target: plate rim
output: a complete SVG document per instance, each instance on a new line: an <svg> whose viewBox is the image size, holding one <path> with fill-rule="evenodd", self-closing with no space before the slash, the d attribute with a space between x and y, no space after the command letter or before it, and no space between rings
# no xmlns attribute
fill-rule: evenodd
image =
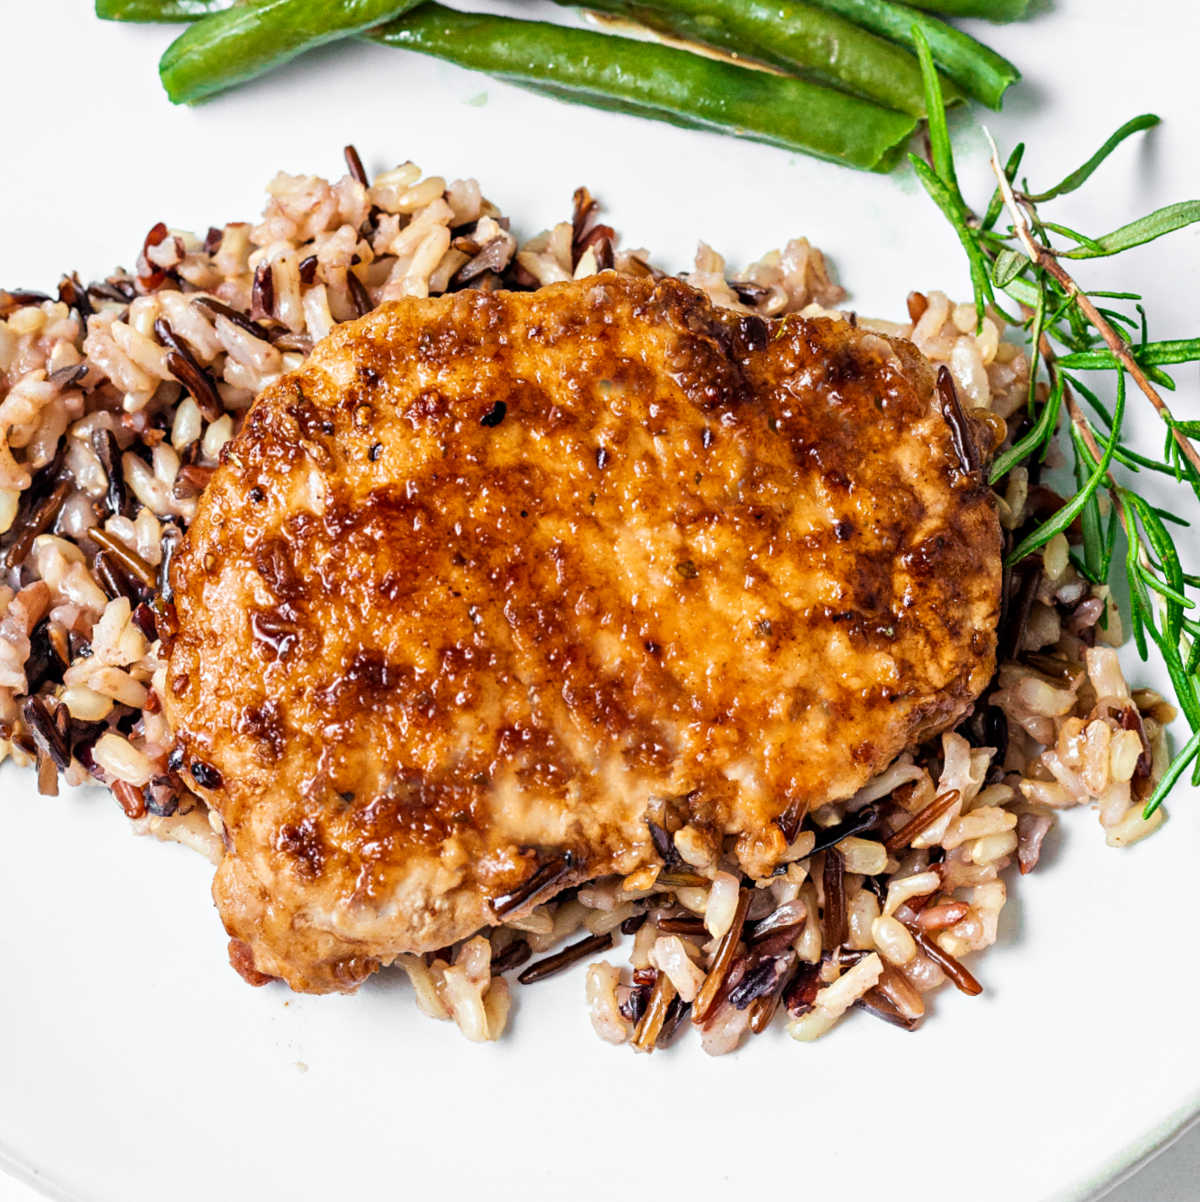
<svg viewBox="0 0 1200 1202"><path fill-rule="evenodd" d="M1050 1197L1046 1202L1099 1202L1165 1152L1195 1128L1200 1128L1200 1087L1196 1087L1188 1100L1160 1120L1148 1131L1126 1143L1082 1183ZM36 1168L23 1156L14 1152L5 1139L0 1139L0 1173L30 1188L37 1194L54 1202L94 1202L95 1196L75 1192L60 1180Z"/></svg>

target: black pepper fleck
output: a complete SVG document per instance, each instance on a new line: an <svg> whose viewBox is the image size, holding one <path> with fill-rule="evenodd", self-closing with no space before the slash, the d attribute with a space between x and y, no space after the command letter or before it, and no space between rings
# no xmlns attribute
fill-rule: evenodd
<svg viewBox="0 0 1200 1202"><path fill-rule="evenodd" d="M203 761L196 760L190 765L190 772L193 779L200 787L208 789L220 789L223 785L223 778L219 770Z"/></svg>
<svg viewBox="0 0 1200 1202"><path fill-rule="evenodd" d="M507 406L505 402L501 401L496 401L489 411L480 418L480 425L487 427L497 427L504 419L507 412Z"/></svg>

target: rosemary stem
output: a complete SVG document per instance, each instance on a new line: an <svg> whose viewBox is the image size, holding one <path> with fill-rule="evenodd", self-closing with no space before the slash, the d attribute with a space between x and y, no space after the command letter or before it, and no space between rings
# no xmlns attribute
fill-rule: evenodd
<svg viewBox="0 0 1200 1202"><path fill-rule="evenodd" d="M1031 242L1026 247L1027 252L1032 245L1034 253L1034 262L1054 278L1075 301L1080 309L1099 333L1106 344L1159 414L1168 425L1181 451L1196 469L1200 472L1200 454L1179 428L1171 412L1132 354L1128 343L1120 337L1109 322L1054 256Z"/></svg>
<svg viewBox="0 0 1200 1202"><path fill-rule="evenodd" d="M1032 237L1025 211L1017 199L999 159L999 152L988 133L991 150L990 163L1006 208L1013 221L1014 232L1029 260L1053 278L1075 302L1100 335L1117 360L1127 371L1169 428L1181 452L1200 473L1200 454L1180 429L1169 409L1147 377L1131 352L1129 346L1064 268L1053 253L1036 243ZM1082 431L1091 451L1099 456L1098 448L1088 432ZM1068 397L1068 412L1073 409Z"/></svg>

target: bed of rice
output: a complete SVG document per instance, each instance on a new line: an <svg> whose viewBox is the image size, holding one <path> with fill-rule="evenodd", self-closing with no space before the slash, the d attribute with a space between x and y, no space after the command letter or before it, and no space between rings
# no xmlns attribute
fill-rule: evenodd
<svg viewBox="0 0 1200 1202"><path fill-rule="evenodd" d="M258 389L292 368L333 327L388 299L470 288L532 288L605 270L658 275L646 251L620 249L585 189L576 193L572 218L522 243L475 181L426 177L410 162L369 179L348 147L348 173L337 181L278 174L261 221L214 227L202 238L158 224L148 234L134 269L85 286L76 275L62 277L57 297L0 291L0 758L35 767L41 793L95 781L108 787L135 829L221 856L220 825L177 774L159 700L164 669L156 635L167 562L221 453ZM1058 809L1093 804L1110 846L1129 846L1164 820L1141 818L1141 804L1166 766L1164 727L1175 712L1158 694L1128 688L1113 648L1121 641L1120 618L1108 594L1077 576L1061 533L1007 581L998 675L968 720L930 745L912 750L855 796L808 814L772 877L752 881L660 801L648 816L662 865L623 879L599 879L434 956L400 958L422 1010L478 1040L496 1038L508 1021L510 972L529 984L626 939L626 963L591 962L584 978L590 1019L599 1037L649 1052L692 1025L709 1053L726 1053L781 1012L796 1039L816 1039L853 1006L912 1030L926 1015L925 995L949 980L967 994L981 988L962 960L994 943L1013 865L1029 873ZM987 410L1015 436L1022 423L1030 366L993 313L976 334L974 310L937 293L909 295L906 322L870 322L844 310L821 253L799 238L735 275L703 244L686 278L719 304L768 316L822 313L909 338L935 363L948 366L965 406ZM997 501L1010 538L1058 503L1033 466L1012 470Z"/></svg>

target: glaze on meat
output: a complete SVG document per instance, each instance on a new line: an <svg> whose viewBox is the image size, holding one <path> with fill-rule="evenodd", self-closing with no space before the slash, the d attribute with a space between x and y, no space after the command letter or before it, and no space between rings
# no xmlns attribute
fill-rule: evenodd
<svg viewBox="0 0 1200 1202"><path fill-rule="evenodd" d="M584 879L661 862L645 818L663 807L713 840L730 839L749 872L767 873L787 846L778 818L852 793L900 752L959 720L992 675L1001 569L999 527L988 491L957 453L927 363L911 346L829 320L763 320L718 310L685 283L603 275L526 294L473 292L393 303L332 333L302 367L262 393L224 456L171 571L178 614L164 701L192 781L225 822L227 848L214 893L228 932L251 950L244 966L309 991L348 989L401 952L437 949ZM540 870L551 885L530 896L523 888Z"/></svg>

